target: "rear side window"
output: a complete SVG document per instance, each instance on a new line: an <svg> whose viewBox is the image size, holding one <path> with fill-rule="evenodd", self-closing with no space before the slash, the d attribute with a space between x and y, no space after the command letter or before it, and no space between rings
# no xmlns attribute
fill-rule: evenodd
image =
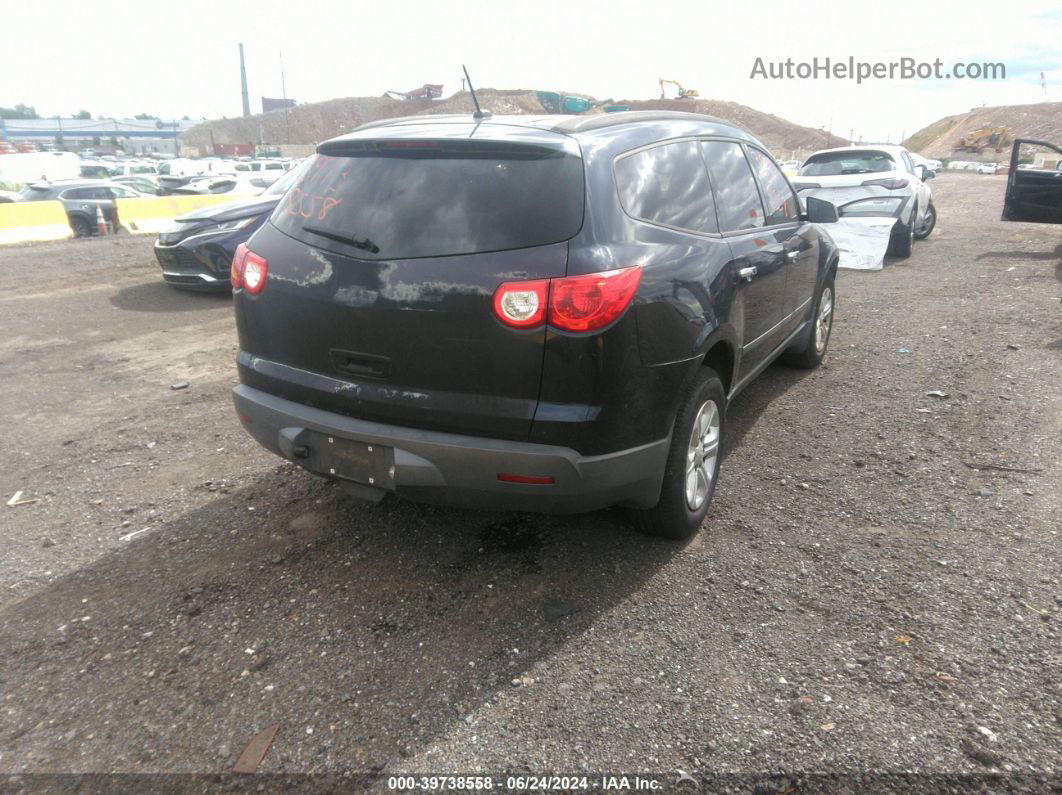
<svg viewBox="0 0 1062 795"><path fill-rule="evenodd" d="M100 198L97 194L97 188L79 188L66 191L62 194L62 198L69 200L90 200ZM109 192L106 198L110 198Z"/></svg>
<svg viewBox="0 0 1062 795"><path fill-rule="evenodd" d="M718 229L714 203L706 169L697 142L687 141L658 146L622 157L615 162L615 173L620 199L624 210L633 217L652 223L703 233L717 233Z"/></svg>
<svg viewBox="0 0 1062 795"><path fill-rule="evenodd" d="M766 207L766 225L774 225L798 221L797 201L790 186L773 160L758 150L750 147L748 150L750 159L758 177Z"/></svg>
<svg viewBox="0 0 1062 795"><path fill-rule="evenodd" d="M740 144L722 141L708 141L701 144L711 174L721 231L726 232L758 228L764 226L764 212L754 177Z"/></svg>
<svg viewBox="0 0 1062 795"><path fill-rule="evenodd" d="M271 220L280 230L304 242L362 259L399 259L489 252L551 244L572 238L582 226L584 185L582 158L563 148L487 141L418 141L350 142L359 149L348 156L319 155L280 202Z"/></svg>

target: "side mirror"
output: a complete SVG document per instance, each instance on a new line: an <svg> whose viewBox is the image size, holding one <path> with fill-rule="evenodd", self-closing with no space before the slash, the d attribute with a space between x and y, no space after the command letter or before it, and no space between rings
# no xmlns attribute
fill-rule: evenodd
<svg viewBox="0 0 1062 795"><path fill-rule="evenodd" d="M934 178L936 174L933 170L923 165L919 165L918 167L920 170L920 177L922 181L927 181Z"/></svg>
<svg viewBox="0 0 1062 795"><path fill-rule="evenodd" d="M833 223L839 220L838 212L836 206L828 201L814 197L808 197L806 200L806 220L813 223Z"/></svg>

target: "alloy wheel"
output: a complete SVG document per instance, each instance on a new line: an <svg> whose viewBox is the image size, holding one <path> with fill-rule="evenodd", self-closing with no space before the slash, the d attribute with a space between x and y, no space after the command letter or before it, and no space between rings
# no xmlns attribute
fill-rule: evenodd
<svg viewBox="0 0 1062 795"><path fill-rule="evenodd" d="M833 306L833 295L831 287L827 286L822 292L819 303L819 310L815 322L815 351L820 354L825 350L832 324Z"/></svg>
<svg viewBox="0 0 1062 795"><path fill-rule="evenodd" d="M688 445L685 488L687 507L695 512L703 506L711 489L712 481L716 473L716 465L720 440L720 412L714 400L707 400L701 405L694 420Z"/></svg>

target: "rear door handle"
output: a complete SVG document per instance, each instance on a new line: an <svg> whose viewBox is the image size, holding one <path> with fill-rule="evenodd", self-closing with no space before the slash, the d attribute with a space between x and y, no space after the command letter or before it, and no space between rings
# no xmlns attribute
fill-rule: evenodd
<svg viewBox="0 0 1062 795"><path fill-rule="evenodd" d="M747 281L751 282L758 272L756 265L739 269L738 274L739 277Z"/></svg>

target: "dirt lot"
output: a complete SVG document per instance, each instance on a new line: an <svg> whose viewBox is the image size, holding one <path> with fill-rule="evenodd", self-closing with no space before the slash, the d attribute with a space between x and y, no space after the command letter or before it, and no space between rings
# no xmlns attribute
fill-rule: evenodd
<svg viewBox="0 0 1062 795"><path fill-rule="evenodd" d="M389 501L370 508L260 450L241 430L230 406L236 344L228 298L182 293L162 285L148 240L123 237L0 249L0 495L21 491L38 502L0 510L0 770L10 772L220 772L228 770L255 732L277 722L281 728L259 771L289 773L650 772L664 775L793 771L1028 774L1031 789L1062 777L1062 545L1060 319L1062 229L998 222L1004 178L945 173L934 184L941 221L932 238L880 273L841 272L837 323L827 365L812 375L775 366L735 402L720 488L701 536L683 547L635 535L618 510L567 518L449 510Z"/></svg>

